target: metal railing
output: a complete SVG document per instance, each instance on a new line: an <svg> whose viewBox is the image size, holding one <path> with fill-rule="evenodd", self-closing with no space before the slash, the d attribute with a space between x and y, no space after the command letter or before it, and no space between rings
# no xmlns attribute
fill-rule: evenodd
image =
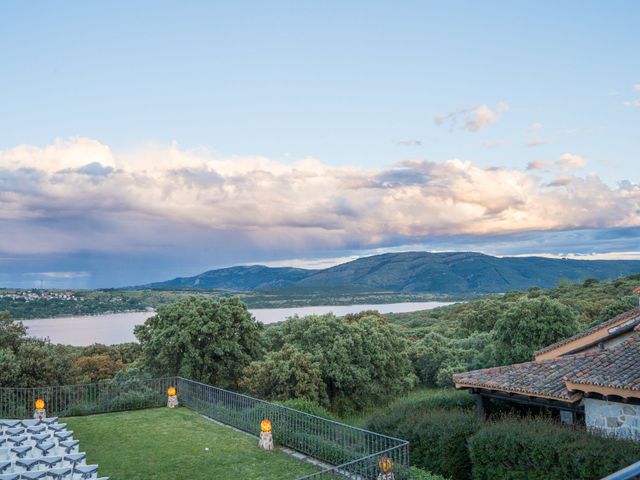
<svg viewBox="0 0 640 480"><path fill-rule="evenodd" d="M640 479L640 461L629 466L602 479L603 480L629 480Z"/></svg>
<svg viewBox="0 0 640 480"><path fill-rule="evenodd" d="M271 419L274 441L277 445L290 448L324 463L328 466L318 472L298 479L327 480L331 479L376 480L380 472L379 462L385 456L393 463L394 480L406 480L410 479L409 464L409 442L347 425L276 404L179 377L169 377L159 379L34 388L0 388L0 418L29 418L33 413L35 399L42 398L46 403L47 414L51 416L76 416L166 406L168 386L177 386L179 401L182 405L207 417L256 436L260 433L260 421L264 418Z"/></svg>
<svg viewBox="0 0 640 480"><path fill-rule="evenodd" d="M157 379L116 382L116 381L77 385L27 388L0 388L0 418L30 418L33 414L35 399L44 399L48 416L77 416L131 410L155 407L166 405L167 398L166 391L169 386L175 385L176 377L169 377Z"/></svg>
<svg viewBox="0 0 640 480"><path fill-rule="evenodd" d="M361 480L376 479L380 472L379 462L384 455L392 461L395 480L409 479L409 443L403 440L354 427L276 404L186 379L178 378L178 394L181 404L203 415L257 436L260 431L260 419L267 418L271 419L274 442L278 445L288 447L332 466L314 474L303 477L305 479L320 479L349 478Z"/></svg>

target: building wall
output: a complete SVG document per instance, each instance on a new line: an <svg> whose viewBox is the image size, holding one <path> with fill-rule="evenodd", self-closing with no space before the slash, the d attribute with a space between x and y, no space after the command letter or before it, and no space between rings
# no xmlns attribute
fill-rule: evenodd
<svg viewBox="0 0 640 480"><path fill-rule="evenodd" d="M604 433L622 438L634 439L640 441L640 405L636 405L586 398L588 399L584 399L585 415L586 424L588 428L601 431Z"/></svg>

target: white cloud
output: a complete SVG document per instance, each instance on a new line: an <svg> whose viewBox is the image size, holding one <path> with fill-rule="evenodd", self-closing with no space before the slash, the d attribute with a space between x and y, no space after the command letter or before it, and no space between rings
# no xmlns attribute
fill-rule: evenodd
<svg viewBox="0 0 640 480"><path fill-rule="evenodd" d="M615 251L611 252L574 253L570 252L566 253L531 253L515 255L508 255L515 257L528 257L533 256L551 258L561 258L581 260L640 260L640 251Z"/></svg>
<svg viewBox="0 0 640 480"><path fill-rule="evenodd" d="M473 110L469 116L465 120L466 129L470 131L476 132L481 130L490 124L495 122L497 117L496 113L492 111L487 105L482 105L477 108Z"/></svg>
<svg viewBox="0 0 640 480"><path fill-rule="evenodd" d="M577 176L572 173L587 164L579 155L565 154L556 164L561 173L551 184L535 175L518 169L484 168L471 162L453 159L440 162L416 161L401 162L381 170L328 166L313 158L287 163L256 156L219 157L206 150L184 150L175 145L167 147L153 146L134 152L117 152L94 140L80 138L57 142L44 148L21 146L0 153L0 250L4 255L87 251L132 252L217 243L267 250L277 248L299 258L312 249L376 248L382 245L416 242L433 235L476 235L541 230L635 226L640 224L640 186L627 182L613 189L595 175ZM534 170L545 168L546 164L531 162L527 168Z"/></svg>
<svg viewBox="0 0 640 480"><path fill-rule="evenodd" d="M640 108L640 100L634 100L632 101L627 101L623 102L624 106L634 108Z"/></svg>
<svg viewBox="0 0 640 480"><path fill-rule="evenodd" d="M527 170L544 170L549 168L552 166L549 163L541 160L533 160L527 163Z"/></svg>
<svg viewBox="0 0 640 480"><path fill-rule="evenodd" d="M547 143L545 140L539 139L532 139L527 142L526 146L531 148L543 145Z"/></svg>
<svg viewBox="0 0 640 480"><path fill-rule="evenodd" d="M472 132L477 132L482 130L491 124L496 122L499 114L509 111L507 102L499 102L496 111L492 110L488 105L482 105L471 108L463 108L445 115L434 115L434 124L439 125L449 124L451 130L458 129L463 129Z"/></svg>
<svg viewBox="0 0 640 480"><path fill-rule="evenodd" d="M585 167L587 163L585 159L578 155L573 154L569 153L564 153L556 163L561 169L566 170L576 170L581 169Z"/></svg>
<svg viewBox="0 0 640 480"><path fill-rule="evenodd" d="M633 85L633 88L636 92L640 92L640 83L638 84Z"/></svg>

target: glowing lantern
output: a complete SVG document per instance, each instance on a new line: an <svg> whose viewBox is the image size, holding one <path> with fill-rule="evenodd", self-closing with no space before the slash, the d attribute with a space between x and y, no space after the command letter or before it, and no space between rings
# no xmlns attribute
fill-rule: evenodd
<svg viewBox="0 0 640 480"><path fill-rule="evenodd" d="M46 418L45 402L43 399L39 398L35 400L34 405L35 408L33 416L34 419L42 420L42 419Z"/></svg>
<svg viewBox="0 0 640 480"><path fill-rule="evenodd" d="M170 408L174 408L178 406L177 394L177 390L174 386L170 386L167 390L168 399L167 402L167 407Z"/></svg>
<svg viewBox="0 0 640 480"><path fill-rule="evenodd" d="M394 480L393 469L393 461L387 456L385 455L380 458L379 463L379 467L382 473L377 476L378 480Z"/></svg>
<svg viewBox="0 0 640 480"><path fill-rule="evenodd" d="M271 432L272 429L272 425L270 420L266 418L262 420L260 424L261 431L266 433Z"/></svg>
<svg viewBox="0 0 640 480"><path fill-rule="evenodd" d="M272 424L270 420L266 418L263 418L260 424L260 428L261 430L260 434L259 447L266 450L273 450L274 446L273 442L272 429Z"/></svg>

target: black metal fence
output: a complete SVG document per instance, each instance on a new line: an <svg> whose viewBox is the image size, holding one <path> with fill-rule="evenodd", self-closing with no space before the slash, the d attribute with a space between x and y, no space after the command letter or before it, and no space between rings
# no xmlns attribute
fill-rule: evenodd
<svg viewBox="0 0 640 480"><path fill-rule="evenodd" d="M277 445L285 446L333 466L303 479L325 479L350 478L362 480L376 479L381 472L379 462L385 456L392 461L395 480L409 479L409 445L406 441L351 426L237 393L178 377L178 397L181 404L205 416L255 435L259 435L261 418L270 418L274 441Z"/></svg>
<svg viewBox="0 0 640 480"><path fill-rule="evenodd" d="M78 385L29 388L0 388L0 418L28 418L33 415L35 399L41 399L45 400L47 415L52 416L77 416L148 408L166 405L167 397L166 391L168 387L176 383L176 377L118 382L106 382Z"/></svg>
<svg viewBox="0 0 640 480"><path fill-rule="evenodd" d="M179 377L169 377L159 379L34 388L0 388L0 418L29 418L33 413L35 399L42 398L46 403L47 414L62 417L141 409L166 405L168 386L177 386L179 403L207 417L256 436L260 433L260 423L263 418L270 418L272 425L272 433L276 445L290 448L328 464L326 469L301 478L323 480L334 479L375 480L381 472L380 461L386 456L393 466L394 480L406 480L410 479L409 466L409 445L406 441L361 429L279 405Z"/></svg>

